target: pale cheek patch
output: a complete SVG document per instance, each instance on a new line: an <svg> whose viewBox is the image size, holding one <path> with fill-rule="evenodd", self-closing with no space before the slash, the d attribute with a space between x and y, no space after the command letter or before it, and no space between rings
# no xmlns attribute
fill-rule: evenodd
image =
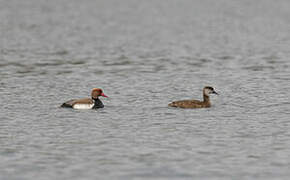
<svg viewBox="0 0 290 180"><path fill-rule="evenodd" d="M211 91L207 89L205 89L205 94L208 95L209 95Z"/></svg>
<svg viewBox="0 0 290 180"><path fill-rule="evenodd" d="M95 104L76 104L72 107L75 109L92 109L94 105Z"/></svg>

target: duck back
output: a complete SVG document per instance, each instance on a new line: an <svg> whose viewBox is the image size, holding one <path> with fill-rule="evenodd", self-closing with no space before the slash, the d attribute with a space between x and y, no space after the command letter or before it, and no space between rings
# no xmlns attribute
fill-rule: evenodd
<svg viewBox="0 0 290 180"><path fill-rule="evenodd" d="M169 104L169 106L173 107L186 108L205 108L210 107L210 103L208 102L204 102L196 100L183 100L179 101L175 101Z"/></svg>

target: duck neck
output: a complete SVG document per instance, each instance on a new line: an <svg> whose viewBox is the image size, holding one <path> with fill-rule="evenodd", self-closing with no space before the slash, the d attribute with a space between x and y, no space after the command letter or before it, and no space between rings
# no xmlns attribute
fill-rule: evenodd
<svg viewBox="0 0 290 180"><path fill-rule="evenodd" d="M103 108L104 106L100 99L98 97L96 98L92 98L94 101L94 107L92 108Z"/></svg>
<svg viewBox="0 0 290 180"><path fill-rule="evenodd" d="M203 101L206 103L210 103L210 99L208 95L204 94L203 95Z"/></svg>

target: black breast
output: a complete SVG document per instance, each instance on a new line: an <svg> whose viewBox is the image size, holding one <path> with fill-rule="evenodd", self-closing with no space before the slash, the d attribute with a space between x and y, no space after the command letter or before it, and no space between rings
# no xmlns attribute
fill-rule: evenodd
<svg viewBox="0 0 290 180"><path fill-rule="evenodd" d="M95 109L98 108L103 108L104 106L101 100L97 98L93 100L95 101L94 106L93 108Z"/></svg>

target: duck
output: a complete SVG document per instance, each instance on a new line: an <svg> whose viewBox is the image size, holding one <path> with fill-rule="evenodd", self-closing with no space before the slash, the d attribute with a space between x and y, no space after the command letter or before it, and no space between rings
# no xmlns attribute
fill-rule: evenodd
<svg viewBox="0 0 290 180"><path fill-rule="evenodd" d="M171 107L184 108L207 108L211 107L210 99L209 96L210 94L214 94L218 95L218 94L214 89L214 88L209 86L205 86L203 89L203 101L195 100L183 100L171 102L171 103L167 105Z"/></svg>
<svg viewBox="0 0 290 180"><path fill-rule="evenodd" d="M99 96L107 97L109 97L104 94L102 89L98 88L93 88L91 92L91 98L73 99L63 103L63 104L60 106L65 108L82 109L92 109L103 108L104 106L102 102L99 98Z"/></svg>

